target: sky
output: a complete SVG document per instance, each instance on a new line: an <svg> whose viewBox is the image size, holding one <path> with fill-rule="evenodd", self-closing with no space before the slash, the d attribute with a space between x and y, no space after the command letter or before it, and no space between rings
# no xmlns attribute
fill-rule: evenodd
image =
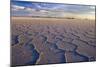
<svg viewBox="0 0 100 67"><path fill-rule="evenodd" d="M11 1L11 16L33 16L48 17L61 17L66 18L67 17L82 18L95 19L95 6L93 5L80 5L68 4L54 3L39 2L34 2L20 1Z"/></svg>

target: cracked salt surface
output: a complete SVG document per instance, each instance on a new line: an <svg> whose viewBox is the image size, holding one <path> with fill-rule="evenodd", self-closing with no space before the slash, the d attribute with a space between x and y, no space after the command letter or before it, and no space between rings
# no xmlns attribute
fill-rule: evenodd
<svg viewBox="0 0 100 67"><path fill-rule="evenodd" d="M96 45L95 28L95 22L94 20L90 20L70 19L50 19L46 18L42 19L40 18L36 19L32 18L28 19L29 18L22 19L24 18L20 19L12 18L12 40L11 44L12 52L12 65L26 65L43 64L48 64L61 63L78 62L91 61L95 61L96 59ZM83 22L84 20L84 24Z"/></svg>

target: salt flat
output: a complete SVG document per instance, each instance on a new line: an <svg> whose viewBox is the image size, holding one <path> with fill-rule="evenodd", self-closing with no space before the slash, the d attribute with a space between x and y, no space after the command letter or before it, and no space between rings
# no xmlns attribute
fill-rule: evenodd
<svg viewBox="0 0 100 67"><path fill-rule="evenodd" d="M81 19L75 19L51 18L41 18L23 17L11 17L11 38L12 58L12 63L13 65L17 65L38 64L47 64L62 63L77 62L94 61L96 60L96 39L95 20Z"/></svg>

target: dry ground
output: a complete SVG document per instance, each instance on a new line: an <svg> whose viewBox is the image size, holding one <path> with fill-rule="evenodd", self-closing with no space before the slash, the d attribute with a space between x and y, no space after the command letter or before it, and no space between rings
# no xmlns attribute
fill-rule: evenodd
<svg viewBox="0 0 100 67"><path fill-rule="evenodd" d="M11 20L11 41L12 57L12 65L18 65L43 64L48 64L61 63L78 62L91 61L95 61L96 59L96 41L95 24L95 20L81 19L66 19L48 18L41 18L23 17L12 17Z"/></svg>

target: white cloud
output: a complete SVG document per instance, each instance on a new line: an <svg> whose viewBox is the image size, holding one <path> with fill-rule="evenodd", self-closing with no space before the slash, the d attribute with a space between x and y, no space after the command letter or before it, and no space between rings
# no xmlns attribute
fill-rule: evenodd
<svg viewBox="0 0 100 67"><path fill-rule="evenodd" d="M95 9L95 6L90 6L91 9Z"/></svg>
<svg viewBox="0 0 100 67"><path fill-rule="evenodd" d="M13 11L19 11L24 10L22 11L32 12L36 10L28 7L27 7L16 5L12 5L11 8Z"/></svg>
<svg viewBox="0 0 100 67"><path fill-rule="evenodd" d="M25 7L23 6L13 5L11 6L12 10L18 10L25 9Z"/></svg>
<svg viewBox="0 0 100 67"><path fill-rule="evenodd" d="M31 12L36 11L36 9L29 8L25 8L25 10Z"/></svg>

